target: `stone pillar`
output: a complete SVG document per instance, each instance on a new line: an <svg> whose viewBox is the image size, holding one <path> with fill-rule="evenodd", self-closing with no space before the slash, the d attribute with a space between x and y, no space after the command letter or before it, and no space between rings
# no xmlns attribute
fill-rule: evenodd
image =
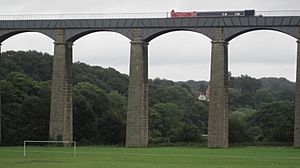
<svg viewBox="0 0 300 168"><path fill-rule="evenodd" d="M296 87L295 104L295 112L294 129L294 147L296 148L300 148L300 39L298 39L297 42L297 59L296 82Z"/></svg>
<svg viewBox="0 0 300 168"><path fill-rule="evenodd" d="M74 44L65 41L65 37L64 30L56 30L56 38L54 50L53 67L52 77L51 96L51 108L50 117L49 140L54 140L73 141L73 127L72 104L72 45Z"/></svg>
<svg viewBox="0 0 300 168"><path fill-rule="evenodd" d="M214 34L212 42L211 61L211 68L210 91L209 112L208 125L208 147L228 147L228 43L224 39L223 28L214 28Z"/></svg>
<svg viewBox="0 0 300 168"><path fill-rule="evenodd" d="M126 140L126 147L148 147L148 43L142 39L142 34L140 29L133 29L133 37L131 43L130 68L129 84L128 95L128 108L127 117Z"/></svg>
<svg viewBox="0 0 300 168"><path fill-rule="evenodd" d="M0 85L0 147L2 144L2 94L1 96L2 89ZM1 70L2 65L1 46L2 45L0 42L0 72L2 72L2 68ZM1 78L0 78L1 81L3 79Z"/></svg>

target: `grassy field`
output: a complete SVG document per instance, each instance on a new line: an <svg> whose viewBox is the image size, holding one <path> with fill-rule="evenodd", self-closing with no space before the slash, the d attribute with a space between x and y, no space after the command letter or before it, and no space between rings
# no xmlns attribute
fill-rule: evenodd
<svg viewBox="0 0 300 168"><path fill-rule="evenodd" d="M0 168L99 168L103 167L108 168L230 168L300 168L300 149L287 148L281 147L250 147L240 148L214 149L186 147L165 147L140 149L138 148L106 147L78 147L77 150L76 157L74 158L72 148L55 148L29 147L27 150L27 156L23 157L23 147L0 147Z"/></svg>

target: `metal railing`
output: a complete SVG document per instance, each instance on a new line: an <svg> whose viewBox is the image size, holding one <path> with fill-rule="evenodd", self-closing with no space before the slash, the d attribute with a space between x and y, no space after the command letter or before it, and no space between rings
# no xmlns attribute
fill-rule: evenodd
<svg viewBox="0 0 300 168"><path fill-rule="evenodd" d="M152 13L93 13L87 14L89 13L77 14L29 14L7 15L0 15L0 20L57 20L78 19L116 19L145 18L165 18L170 17L170 12L156 12ZM258 16L300 16L300 10L276 10L272 11L255 11L255 15Z"/></svg>
<svg viewBox="0 0 300 168"><path fill-rule="evenodd" d="M119 19L140 18L165 18L169 16L169 12L158 12L154 13L101 13L81 14L32 14L12 15L0 15L0 20L58 20L77 19Z"/></svg>
<svg viewBox="0 0 300 168"><path fill-rule="evenodd" d="M255 11L256 16L300 16L300 10L271 10L269 11Z"/></svg>

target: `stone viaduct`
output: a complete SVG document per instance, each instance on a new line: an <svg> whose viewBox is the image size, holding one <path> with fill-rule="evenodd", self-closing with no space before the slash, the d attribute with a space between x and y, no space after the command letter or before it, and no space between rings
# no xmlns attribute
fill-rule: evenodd
<svg viewBox="0 0 300 168"><path fill-rule="evenodd" d="M211 91L209 107L208 136L208 147L228 147L228 56L228 45L230 40L244 33L257 30L272 30L282 32L291 36L297 39L297 57L295 117L294 132L294 147L300 147L300 16L292 16L260 17L253 16L251 17L206 17L184 18L158 18L114 19L72 19L50 20L0 20L0 44L8 38L17 34L25 32L39 32L53 39L54 41L54 54L52 84L50 128L49 133L50 139L55 140L62 140L69 141L73 140L72 94L72 50L73 42L87 34L99 31L110 31L119 33L125 36L131 40L130 67L127 121L126 142L127 147L148 147L148 43L153 39L165 33L182 30L197 32L209 37L212 41L211 54L211 72L210 85Z"/></svg>

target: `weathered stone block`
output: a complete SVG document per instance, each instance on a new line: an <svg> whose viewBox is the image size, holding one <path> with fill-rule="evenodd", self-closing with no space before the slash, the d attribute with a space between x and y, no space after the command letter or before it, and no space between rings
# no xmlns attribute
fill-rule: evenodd
<svg viewBox="0 0 300 168"><path fill-rule="evenodd" d="M228 42L224 41L223 28L214 28L214 38L212 42L211 68L210 93L209 111L208 132L208 147L228 147L228 61L227 50Z"/></svg>
<svg viewBox="0 0 300 168"><path fill-rule="evenodd" d="M130 67L129 85L128 94L128 107L127 118L126 141L126 147L148 147L148 43L142 40L141 33L140 29L134 29L132 34L133 38L131 44Z"/></svg>
<svg viewBox="0 0 300 168"><path fill-rule="evenodd" d="M53 67L51 93L51 104L50 117L49 140L56 140L73 141L73 132L72 97L72 43L65 42L64 34L64 30L56 30L56 40L54 50Z"/></svg>

